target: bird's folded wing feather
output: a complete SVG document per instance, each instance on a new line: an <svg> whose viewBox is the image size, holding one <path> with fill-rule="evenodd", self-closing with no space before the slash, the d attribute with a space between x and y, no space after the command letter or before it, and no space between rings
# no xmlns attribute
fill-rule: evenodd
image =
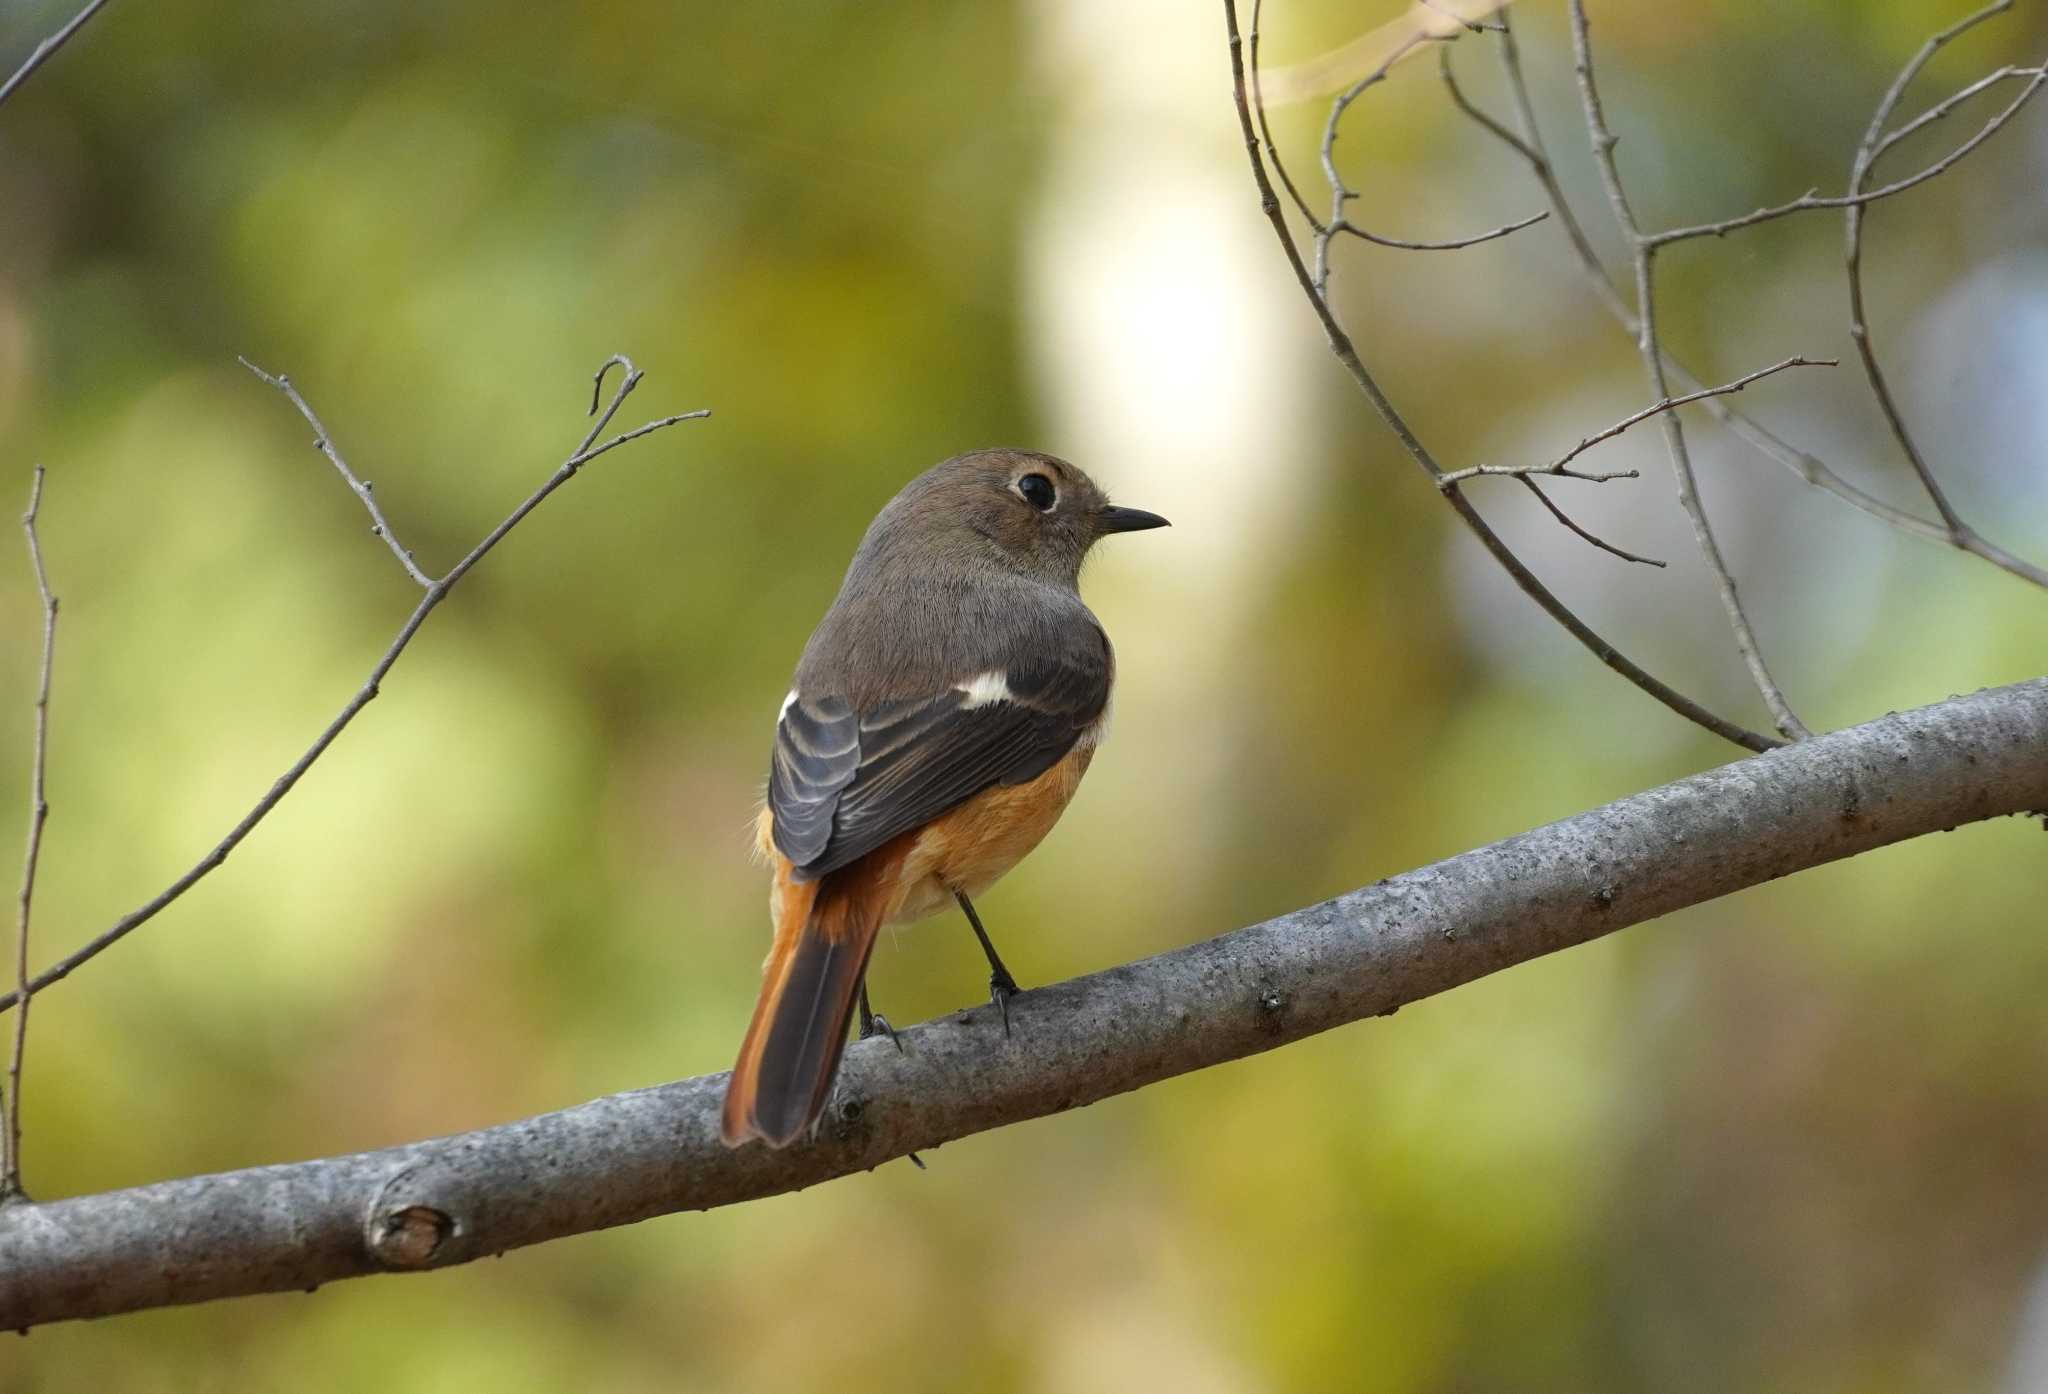
<svg viewBox="0 0 2048 1394"><path fill-rule="evenodd" d="M857 859L905 831L921 826L990 786L1026 783L1057 763L1106 709L1112 663L1106 638L1092 625L1066 643L1042 646L1039 654L958 678L936 692L873 703L861 710L838 693L793 693L778 722L768 790L775 844L804 880L820 877Z"/></svg>

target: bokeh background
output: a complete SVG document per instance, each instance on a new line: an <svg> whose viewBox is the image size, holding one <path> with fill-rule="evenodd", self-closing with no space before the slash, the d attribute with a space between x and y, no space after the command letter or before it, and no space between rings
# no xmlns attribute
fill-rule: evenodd
<svg viewBox="0 0 2048 1394"><path fill-rule="evenodd" d="M1087 588L1123 659L1116 735L1059 831L983 908L1027 985L1202 938L1733 757L1590 660L1479 556L1340 375L1259 217L1238 144L1216 6L1063 0L906 6L400 3L259 6L114 4L0 113L0 501L48 464L43 537L63 608L36 960L81 943L208 848L352 692L415 598L286 403L234 364L237 353L298 380L425 564L443 569L549 471L579 435L595 364L622 350L648 371L625 419L705 406L716 416L612 454L535 514L437 613L369 711L222 872L35 1006L27 1095L27 1181L39 1197L398 1143L725 1066L747 1019L767 930L745 839L786 674L872 512L914 471L960 449L1011 442L1057 451L1178 526L1104 549ZM2015 819L1929 839L1674 916L1323 1038L800 1194L558 1243L459 1270L52 1329L0 1344L0 1390L770 1390L2007 1391L2048 1246L2048 839ZM1871 218L1872 316L1908 408L1966 516L2035 561L2048 557L2048 108L2035 108L1959 170ZM1840 184L1871 104L1920 38L1970 8L1947 0L1702 3L1597 7L1609 108L1644 216L1690 221ZM2048 669L2048 597L1973 559L1893 534L1700 424L1697 465L1772 660L1809 723L1839 725ZM1646 400L1632 356L1546 226L1456 256L1341 249L1338 297L1368 359L1447 462L1545 459ZM1672 563L1657 573L1592 552L1503 488L1482 503L1576 607L1657 672L1763 725L1680 516L1653 429L1592 457L1641 480L1555 490L1587 525ZM1849 357L1837 218L1816 214L1665 258L1667 339L1716 381L1795 353ZM1365 99L1340 148L1373 227L1428 238L1489 227L1540 206L1517 164L1449 111L1427 61ZM1760 383L1742 404L1892 500L1920 504L1851 367ZM977 999L984 976L971 936L944 919L883 941L876 997L901 1022ZM36 621L24 558L0 537L0 834L19 832ZM1614 251L1572 101L1560 4L1518 15L1551 143L1605 250ZM1275 2L1266 19L1269 62L1305 60L1397 13L1396 5ZM2048 43L2042 6L2028 3L1941 58L1910 108ZM71 0L6 0L0 67L67 18ZM1314 103L1278 114L1297 172L1314 184ZM1493 55L1471 39L1454 56L1477 96L1503 110Z"/></svg>

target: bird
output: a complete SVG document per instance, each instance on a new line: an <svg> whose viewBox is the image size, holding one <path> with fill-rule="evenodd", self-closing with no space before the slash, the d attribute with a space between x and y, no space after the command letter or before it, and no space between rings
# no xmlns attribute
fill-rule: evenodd
<svg viewBox="0 0 2048 1394"><path fill-rule="evenodd" d="M893 1030L869 1009L864 973L879 929L959 906L990 962L990 992L1009 1031L1008 1003L1018 990L972 903L1041 842L1069 803L1106 731L1115 666L1110 640L1078 592L1083 560L1103 536L1168 526L1158 514L1116 505L1081 469L1051 455L1013 448L956 455L916 476L881 509L861 540L834 601L806 644L777 718L765 799L755 825L756 850L773 872L769 900L773 937L754 1011L724 1095L720 1132L728 1147L756 1139L779 1149L804 1136L827 1104L858 998L864 1035Z"/></svg>

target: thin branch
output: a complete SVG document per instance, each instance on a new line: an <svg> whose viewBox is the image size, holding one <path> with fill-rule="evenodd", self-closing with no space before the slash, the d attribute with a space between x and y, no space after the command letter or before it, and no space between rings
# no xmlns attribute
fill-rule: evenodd
<svg viewBox="0 0 2048 1394"><path fill-rule="evenodd" d="M1460 238L1432 241L1405 240L1373 232L1342 218L1328 229L1331 236L1347 234L1376 245L1398 250L1427 251L1446 251L1459 250L1503 237L1545 220L1550 216L1545 210L1483 232Z"/></svg>
<svg viewBox="0 0 2048 1394"><path fill-rule="evenodd" d="M1587 482L1602 483L1641 477L1639 471L1633 469L1605 472L1589 472L1570 469L1558 461L1531 465L1508 465L1478 464L1443 473L1436 478L1437 488L1447 492L1474 479L1491 477L1522 478L1541 476L1576 479Z"/></svg>
<svg viewBox="0 0 2048 1394"><path fill-rule="evenodd" d="M2003 82L2022 77L2038 84L2043 75L2043 68L2008 65L1997 69L1954 93L1899 127L1884 135L1873 153L1873 158L1879 157L1920 130L1945 118L1977 95ZM1859 192L1852 188L1849 193Z"/></svg>
<svg viewBox="0 0 2048 1394"><path fill-rule="evenodd" d="M2014 0L1992 0L1986 5L1931 36L1900 70L1879 103L1879 111L1888 118L1889 113L1897 108L1907 89L1932 58L1945 46L1990 19L2009 11ZM1873 122L1873 129L1881 129L1884 119Z"/></svg>
<svg viewBox="0 0 2048 1394"><path fill-rule="evenodd" d="M587 463L624 444L673 425L710 416L703 410L659 418L592 446L643 376L623 355L608 361L597 380L613 365L624 365L627 374L574 453L446 574L431 584L359 689L310 746L241 819L200 861L148 902L125 915L78 950L36 976L23 994L19 989L0 995L0 1011L45 990L158 914L218 866L275 807L366 705L378 695L380 684L430 614L464 576L527 515Z"/></svg>
<svg viewBox="0 0 2048 1394"><path fill-rule="evenodd" d="M1457 79L1452 61L1453 47L1443 46L1438 49L1440 77L1454 106L1462 113L1516 152L1524 159L1547 173L1549 168L1546 157L1470 99ZM1511 36L1511 30L1503 20L1499 32L1504 36ZM1511 45L1511 37L1504 37L1502 43Z"/></svg>
<svg viewBox="0 0 2048 1394"><path fill-rule="evenodd" d="M48 712L59 601L49 586L36 526L45 479L44 466L34 466L29 503L21 521L43 613L41 661L35 700L26 841L16 929L15 976L17 993L26 994L32 903L43 833L49 810L46 794ZM21 1081L29 1013L25 1005L14 1021L9 1064L4 1132L0 1132L0 1205L27 1200L22 1181Z"/></svg>
<svg viewBox="0 0 2048 1394"><path fill-rule="evenodd" d="M1518 466L1479 465L1446 473L1438 478L1439 488L1447 488L1471 478L1486 476L1509 476L1526 478L1533 475L1564 477L1596 482L1639 477L1636 470L1601 473L1580 472L1568 468L1571 462L1596 445L1617 437L1638 423L1678 407L1710 398L1738 393L1756 381L1797 366L1839 366L1838 360L1794 356L1723 385L1663 399L1584 439L1556 460L1540 465Z"/></svg>
<svg viewBox="0 0 2048 1394"><path fill-rule="evenodd" d="M1853 204L1845 212L1845 268L1849 302L1850 332L1874 398L1892 433L1942 521L1945 539L2039 585L2048 586L2048 570L2026 561L1985 540L1959 515L1910 432L1878 360L1867 320L1862 272L1863 205ZM1987 6L1930 38L1909 60L1877 106L1853 158L1848 187L1851 195L1862 191L1877 161L1897 142L1927 124L1943 118L1961 102L1996 81L2021 71L2007 68L1965 88L1888 135L1882 134L1912 80L1941 48L1970 29L2010 8L2010 0ZM2019 99L2023 101L2043 81L2038 68Z"/></svg>
<svg viewBox="0 0 2048 1394"><path fill-rule="evenodd" d="M1627 561L1663 568L1668 564L1664 561L1629 552L1604 540L1581 526L1559 507L1527 473L1519 476L1520 480L1563 526L1593 546Z"/></svg>
<svg viewBox="0 0 2048 1394"><path fill-rule="evenodd" d="M1459 37L1454 33L1441 34L1418 30L1394 47L1382 62L1351 84L1333 100L1320 145L1320 161L1330 188L1331 208L1327 222L1319 223L1310 215L1314 238L1314 286L1319 295L1327 296L1330 271L1329 246L1337 236L1347 234L1367 242L1392 249L1416 251L1455 251L1503 237L1542 221L1549 215L1543 211L1472 236L1441 240L1409 240L1376 233L1348 219L1345 206L1360 196L1342 180L1335 162L1334 149L1344 115L1361 94L1384 79L1395 64L1427 42L1445 45ZM1267 127L1262 101L1257 115L1262 131ZM1287 180L1290 193L1306 211L1305 203ZM1253 53L1253 83L1256 88L1256 46ZM1270 151L1272 143L1268 131L1266 143Z"/></svg>
<svg viewBox="0 0 2048 1394"><path fill-rule="evenodd" d="M796 1190L1009 1124L1074 1108L1381 1015L1509 967L1779 877L1960 824L2048 806L2048 678L1897 714L1703 773L1219 937L1016 997L1014 1041L987 1004L899 1031L901 1052L880 1038L848 1047L833 1103L813 1138L785 1150L723 1147L718 1131L724 1074L622 1093L499 1127L368 1153L206 1176L0 1211L0 1330L260 1292L290 1292L372 1273L448 1267L556 1238Z"/></svg>
<svg viewBox="0 0 2048 1394"><path fill-rule="evenodd" d="M1259 84L1260 21L1264 0L1253 0L1249 38L1250 44L1251 80L1259 130L1264 143L1266 155L1293 203L1316 235L1321 236L1325 229L1294 183L1281 157L1272 135L1265 105Z"/></svg>
<svg viewBox="0 0 2048 1394"><path fill-rule="evenodd" d="M371 484L358 478L344 461L327 430L288 376L268 374L245 358L238 356L238 361L262 381L282 392L313 429L315 446L331 463L352 491L361 501L372 519L372 533L384 541L410 577L424 589L431 589L435 582L417 566L413 553L400 544L374 497Z"/></svg>
<svg viewBox="0 0 2048 1394"><path fill-rule="evenodd" d="M1333 353L1408 454L1432 481L1444 473L1380 388L1315 285L1312 273L1286 228L1280 205L1262 159L1248 92L1235 0L1223 0L1233 76L1233 97L1260 204L1303 293L1320 322ZM1590 627L1541 582L1488 525L1461 490L1444 494L1456 514L1522 591L1606 665L1686 719L1744 748L1761 752L1780 743L1721 718L1635 664Z"/></svg>
<svg viewBox="0 0 2048 1394"><path fill-rule="evenodd" d="M108 0L92 0L85 7L57 32L40 42L25 61L0 87L0 104L4 104L26 80L71 39L106 4Z"/></svg>
<svg viewBox="0 0 2048 1394"><path fill-rule="evenodd" d="M1586 437L1558 461L1559 465L1566 464L1595 445L1618 436L1631 427L1658 414L1671 411L1680 406L1712 398L1740 393L1756 381L1795 367L1810 366L1839 367L1839 361L1834 359L1811 359L1800 356L1793 356L1722 385L1690 392L1679 396L1668 396L1651 406L1629 416L1602 431Z"/></svg>
<svg viewBox="0 0 2048 1394"><path fill-rule="evenodd" d="M1659 399L1671 396L1657 333L1653 260L1657 244L1641 231L1625 191L1613 152L1619 140L1608 127L1594 78L1588 23L1583 0L1570 0L1569 8L1579 92L1593 151L1616 221L1631 249L1635 286L1638 349L1651 390ZM1789 739L1803 739L1811 734L1791 708L1764 659L1732 573L1722 553L1699 494L1681 424L1675 414L1665 412L1660 417L1680 506L1690 520L1700 552L1712 575L1739 652L1779 732Z"/></svg>
<svg viewBox="0 0 2048 1394"><path fill-rule="evenodd" d="M1369 69L1334 98L1326 120L1319 150L1320 160L1330 192L1331 206L1327 224L1316 229L1314 289L1319 296L1327 297L1329 272L1329 248L1336 226L1344 222L1345 205L1359 195L1345 184L1336 166L1334 150L1345 112L1364 91L1382 81L1395 63L1432 38L1426 31L1413 31L1396 44L1380 63Z"/></svg>
<svg viewBox="0 0 2048 1394"><path fill-rule="evenodd" d="M1640 331L1634 312L1614 287L1555 176L1536 118L1510 19L1503 13L1500 58L1521 133L1511 132L1465 98L1448 66L1449 49L1442 50L1446 61L1444 75L1455 105L1524 159L1544 191L1572 247L1583 278L1599 302L1632 339ZM1980 547L1956 542L1946 526L1893 506L1849 481L1816 455L1790 443L1753 418L1717 398L1703 404L1714 419L1810 487L1820 489L1896 529L1923 539L1960 546L2026 579L2048 585L2048 576L1987 543ZM1661 351L1670 375L1691 390L1705 382L1667 349Z"/></svg>
<svg viewBox="0 0 2048 1394"><path fill-rule="evenodd" d="M1859 209L1910 190L1946 172L2010 122L2048 80L2048 66L2028 68L2006 68L1973 85L1894 135L1899 139L1928 122L1946 115L1953 105L1999 81L2022 75L2030 79L2015 98L1958 147L1915 173L1874 190L1852 189L1840 196L1819 196L1815 190L1787 203L1759 209L1738 217L1662 231L1648 236L1649 246L1656 248L1699 237L1716 237L1799 212L1823 209ZM1964 20L1963 28L1999 10L1993 9Z"/></svg>

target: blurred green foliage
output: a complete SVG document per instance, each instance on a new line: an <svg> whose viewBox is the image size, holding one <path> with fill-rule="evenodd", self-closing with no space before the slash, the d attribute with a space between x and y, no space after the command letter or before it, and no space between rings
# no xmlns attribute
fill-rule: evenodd
<svg viewBox="0 0 2048 1394"><path fill-rule="evenodd" d="M49 465L43 536L63 608L37 960L51 958L142 901L209 847L351 693L414 598L285 403L234 365L237 352L299 381L423 563L443 569L552 467L579 435L591 369L624 350L649 373L623 420L708 405L717 415L610 455L545 506L437 614L358 725L218 875L35 1007L27 1095L27 1183L41 1197L395 1143L726 1065L748 1015L766 924L745 838L786 673L872 511L914 470L962 448L1016 441L1071 451L1025 348L1034 307L1019 270L1058 122L1088 120L1046 37L1088 6L244 4L109 7L0 114L0 494ZM2041 829L2014 821L1905 846L1682 914L1346 1032L792 1197L570 1241L450 1272L48 1330L0 1346L0 1390L1046 1389L1959 1391L1993 1386L2027 1277L2048 1253L2048 968ZM1481 566L1321 353L1312 319L1289 303L1315 405L1296 446L1244 466L1296 481L1282 546L1235 557L1239 612L1152 608L1124 666L1130 724L1059 831L985 909L1027 986L1202 937L1733 756L1615 680ZM1918 40L1968 7L1922 0L1600 7L1606 90L1639 206L1659 220L1715 216L1837 181L1874 97ZM2043 671L2048 605L2009 576L1886 532L1736 448L1703 446L1702 472L1789 690L1820 725ZM1936 188L1872 219L1877 308L1967 512L2020 552L2048 556L2037 403L1998 367L2048 361L2039 110ZM1368 354L1446 460L1533 456L1641 405L1625 345L1540 230L1450 259L1343 249L1337 285ZM1626 545L1669 542L1670 573L1632 574L1496 494L1486 503L1631 654L1757 723L1647 431L1610 450L1646 476L1585 506ZM1819 217L1665 257L1668 337L1714 377L1845 343L1834 221ZM1425 236L1530 210L1535 191L1447 110L1420 64L1366 104L1345 142L1391 232ZM1899 500L1912 493L1847 370L1744 398ZM973 941L943 920L882 944L875 991L900 1022L979 995ZM1158 27L1201 31L1190 120L1155 135L1241 181L1218 14L1157 5ZM1572 191L1590 195L1556 6L1532 6L1524 39ZM1165 533L1103 564L1089 591L1113 635L1130 632L1183 541ZM35 623L25 564L0 564L0 700L25 738ZM1270 60L1301 59L1386 16L1321 1L1267 7ZM1933 67L1928 95L2041 48L2048 26L2031 5ZM0 64L61 23L70 0L11 0L0 13ZM1944 330L1941 306L1975 283L2011 319ZM15 819L27 742L0 739L0 811ZM1170 366L1177 346L1134 322L1124 353ZM1141 150L1097 151L1141 191L1157 171ZM1278 114L1308 176L1316 111ZM1498 110L1491 62L1467 43L1457 61ZM1146 507L1196 503L1168 470ZM1275 254L1245 274L1291 298ZM1114 489L1132 462L1082 459Z"/></svg>

